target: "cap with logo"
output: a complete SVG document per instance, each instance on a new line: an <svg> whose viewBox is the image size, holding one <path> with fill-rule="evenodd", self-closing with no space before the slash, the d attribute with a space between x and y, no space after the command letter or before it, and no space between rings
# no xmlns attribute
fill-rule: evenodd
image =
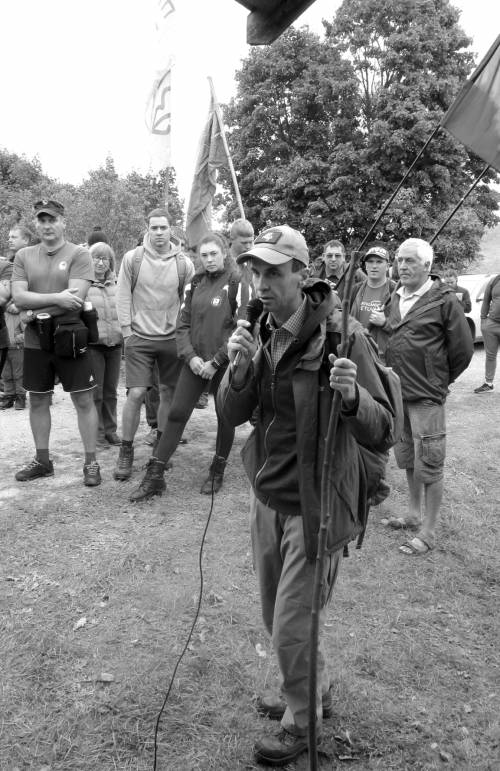
<svg viewBox="0 0 500 771"><path fill-rule="evenodd" d="M385 247L381 246L373 246L368 249L367 253L363 256L363 261L367 260L369 256L375 256L385 260L388 262L390 261L390 257L389 252Z"/></svg>
<svg viewBox="0 0 500 771"><path fill-rule="evenodd" d="M47 214L55 217L60 216L64 216L64 206L60 203L54 200L43 199L39 201L34 204L34 212L36 217L42 214Z"/></svg>
<svg viewBox="0 0 500 771"><path fill-rule="evenodd" d="M287 225L268 228L257 236L251 249L239 255L236 259L237 263L247 262L252 256L272 265L280 265L297 258L305 266L309 266L309 252L305 239L301 233Z"/></svg>

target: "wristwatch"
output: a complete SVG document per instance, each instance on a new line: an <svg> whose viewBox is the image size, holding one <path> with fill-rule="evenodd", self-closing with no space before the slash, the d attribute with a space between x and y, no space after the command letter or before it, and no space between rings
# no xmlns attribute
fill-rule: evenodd
<svg viewBox="0 0 500 771"><path fill-rule="evenodd" d="M214 359L212 359L210 363L217 371L220 368L220 364Z"/></svg>
<svg viewBox="0 0 500 771"><path fill-rule="evenodd" d="M27 320L28 322L32 322L35 318L35 312L31 309L26 311Z"/></svg>

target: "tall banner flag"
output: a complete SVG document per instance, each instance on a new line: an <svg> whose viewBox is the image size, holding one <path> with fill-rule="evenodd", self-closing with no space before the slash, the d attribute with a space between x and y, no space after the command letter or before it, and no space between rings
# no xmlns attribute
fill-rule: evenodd
<svg viewBox="0 0 500 771"><path fill-rule="evenodd" d="M445 128L464 144L491 166L500 172L500 34L497 39L465 85L443 118L440 125Z"/></svg>
<svg viewBox="0 0 500 771"><path fill-rule="evenodd" d="M211 229L212 221L212 199L216 190L217 169L228 165L228 159L225 149L221 126L218 117L214 97L212 93L208 118L201 137L187 214L186 228L188 244L192 247L196 246L207 232Z"/></svg>
<svg viewBox="0 0 500 771"><path fill-rule="evenodd" d="M154 57L156 64L156 69L152 88L147 101L145 116L146 125L150 134L150 154L152 170L156 173L167 167L171 167L171 93L173 60L171 56L167 58L164 53L171 51L171 42L173 35L173 26L172 15L175 11L173 0L156 0L155 5L156 50Z"/></svg>

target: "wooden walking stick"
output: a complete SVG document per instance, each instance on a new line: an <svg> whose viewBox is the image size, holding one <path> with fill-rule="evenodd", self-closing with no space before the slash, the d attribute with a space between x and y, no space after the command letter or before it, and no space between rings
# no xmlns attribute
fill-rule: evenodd
<svg viewBox="0 0 500 771"><path fill-rule="evenodd" d="M321 607L321 592L327 539L328 523L330 518L331 496L331 488L328 476L328 469L332 459L335 455L335 448L342 398L340 392L336 391L333 398L325 444L321 482L321 513L312 601L310 637L309 698L309 720L308 724L309 762L310 771L318 771L317 739L316 702L317 678L317 662L319 635L319 618ZM347 272L347 279L342 304L341 335L340 348L338 352L339 358L347 355L349 345L348 334L348 324L350 301L359 252L354 252Z"/></svg>

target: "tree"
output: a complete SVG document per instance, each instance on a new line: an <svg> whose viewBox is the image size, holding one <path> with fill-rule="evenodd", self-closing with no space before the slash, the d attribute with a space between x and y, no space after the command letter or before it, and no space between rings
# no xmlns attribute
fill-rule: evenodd
<svg viewBox="0 0 500 771"><path fill-rule="evenodd" d="M344 0L332 22L325 22L325 41L306 30L290 30L272 45L252 51L237 74L237 94L225 110L229 142L246 212L256 228L284 221L301 229L313 248L336 236L352 246L360 242L380 209L395 188L434 129L470 71L473 62L468 39L458 24L459 12L446 0ZM397 244L410 235L430 238L485 164L442 130L429 146L384 219L376 236ZM436 243L438 260L459 256L460 266L473 257L485 227L496 223L497 197L486 184L480 184L458 217L453 219ZM228 191L225 195L228 219L236 213ZM231 190L228 175L221 175L227 191ZM485 181L497 179L495 172L488 172Z"/></svg>
<svg viewBox="0 0 500 771"><path fill-rule="evenodd" d="M333 237L335 215L341 215L338 199L330 200L329 167L331 153L337 152L347 158L362 140L358 127L359 99L357 81L351 63L342 60L340 53L306 29L297 30L292 28L271 45L260 49L253 49L236 76L238 93L225 109L225 120L229 127L228 140L247 217L259 229L269 224L286 222L304 231L310 244ZM228 206L227 218L239 216L229 192L225 199ZM221 172L220 179L229 191L232 187L228 172Z"/></svg>
<svg viewBox="0 0 500 771"><path fill-rule="evenodd" d="M325 24L327 38L334 47L344 52L352 63L358 79L361 98L360 122L365 136L363 160L369 166L374 183L371 197L375 212L395 188L430 135L471 70L473 58L468 48L470 41L458 24L459 12L448 0L344 0L332 24ZM380 237L399 240L411 235L430 238L485 164L442 130L431 143L382 223ZM497 200L485 183L472 196L458 218L453 219L442 237L436 243L438 256L446 260L456 253L463 265L473 256L485 226L494 225ZM496 179L495 172L490 172L486 180Z"/></svg>
<svg viewBox="0 0 500 771"><path fill-rule="evenodd" d="M156 176L150 173L142 175L135 171L128 174L126 178L127 186L131 192L136 193L143 202L143 209L145 217L153 208L164 207L167 193L167 207L172 225L182 225L184 217L184 201L180 197L177 185L175 169L171 168L165 168ZM167 189L167 177L168 179L168 192Z"/></svg>
<svg viewBox="0 0 500 771"><path fill-rule="evenodd" d="M2 248L0 254L7 246L7 239L9 230L13 224L24 218L28 222L32 219L33 203L38 197L42 197L42 192L49 180L43 173L38 158L29 160L22 156L0 149L0 244Z"/></svg>

